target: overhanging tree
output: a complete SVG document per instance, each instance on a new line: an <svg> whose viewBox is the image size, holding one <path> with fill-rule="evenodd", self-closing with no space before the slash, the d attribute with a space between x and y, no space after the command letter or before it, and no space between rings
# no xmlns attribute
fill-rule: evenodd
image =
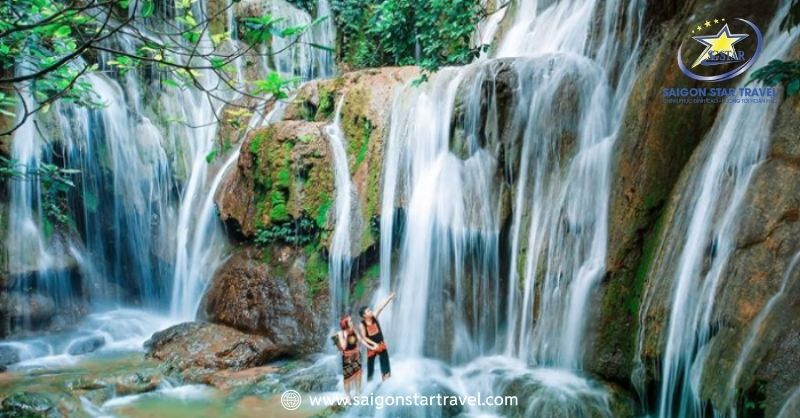
<svg viewBox="0 0 800 418"><path fill-rule="evenodd" d="M286 49L302 41L302 35L322 19L303 26L287 26L281 19L268 15L243 19L235 37L241 37L246 43L227 42L231 34L224 32L211 33L212 26L224 18L234 2L210 13L198 0L181 0L169 5L147 0L7 0L0 4L0 113L14 121L0 129L0 136L12 134L34 114L46 110L57 100L90 107L102 107L102 99L94 93L84 76L100 70L101 64L123 75L134 68L146 69L151 77L157 77L166 88L194 88L203 92L210 101L225 102L231 91L237 96L262 100L266 94L277 100L286 98L286 89L297 80L271 72L265 79L246 82L236 79L233 63L244 55L256 57L282 53L261 48L276 36L289 39ZM133 48L123 48L120 42L123 38ZM247 107L245 103L237 102L232 106ZM328 50L329 46L311 45Z"/></svg>

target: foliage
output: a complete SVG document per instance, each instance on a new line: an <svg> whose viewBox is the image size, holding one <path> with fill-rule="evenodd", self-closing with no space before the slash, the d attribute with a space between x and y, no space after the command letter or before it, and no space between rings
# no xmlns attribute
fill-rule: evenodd
<svg viewBox="0 0 800 418"><path fill-rule="evenodd" d="M267 246L274 243L282 243L297 246L306 246L318 240L320 231L314 220L307 217L302 217L296 221L278 224L274 224L269 227L263 227L258 230L254 241L257 246Z"/></svg>
<svg viewBox="0 0 800 418"><path fill-rule="evenodd" d="M424 0L423 4L417 0L334 0L332 5L343 44L343 59L357 67L369 67L383 65L418 65L426 72L434 72L442 66L464 64L476 57L484 47L472 45L472 37L477 25L487 13L479 3L473 0Z"/></svg>
<svg viewBox="0 0 800 418"><path fill-rule="evenodd" d="M752 73L750 82L759 81L768 86L785 85L785 95L792 96L800 92L800 61L792 61L786 62L778 60L772 60L765 66Z"/></svg>
<svg viewBox="0 0 800 418"><path fill-rule="evenodd" d="M225 154L233 148L233 146L228 138L216 143L212 149L206 156L206 162L211 163L215 161L218 157Z"/></svg>
<svg viewBox="0 0 800 418"><path fill-rule="evenodd" d="M789 10L787 14L781 22L781 30L791 30L800 24L800 0L793 0Z"/></svg>
<svg viewBox="0 0 800 418"><path fill-rule="evenodd" d="M295 6L308 12L312 16L316 15L317 10L316 9L316 0L288 0L289 3Z"/></svg>
<svg viewBox="0 0 800 418"><path fill-rule="evenodd" d="M60 168L53 164L40 164L34 171L30 172L15 160L0 156L0 180L12 179L23 181L39 181L42 189L41 206L45 216L45 221L51 224L62 225L69 225L73 222L67 213L66 202L66 195L75 185L71 177L80 174L80 170Z"/></svg>
<svg viewBox="0 0 800 418"><path fill-rule="evenodd" d="M785 93L788 98L800 92L800 61L792 61L786 62L779 60L772 60L764 67L757 70L752 73L749 83L759 81L768 86L784 85L785 89ZM796 26L800 25L800 0L792 0L792 3L787 14L780 23L781 30L789 31L796 30Z"/></svg>
<svg viewBox="0 0 800 418"><path fill-rule="evenodd" d="M9 134L18 128L34 113L45 110L57 100L94 108L103 106L102 98L97 96L85 76L100 71L117 73L122 76L136 69L145 69L141 73L160 81L164 88L183 88L192 86L208 95L210 100L222 100L220 91L235 91L246 97L257 97L268 94L278 99L285 99L287 91L297 80L283 80L278 73L270 73L266 79L253 81L249 86L241 86L232 62L246 54L255 57L273 55L272 51L253 48L258 44L270 42L273 37L287 38L292 43L300 42L300 36L323 19L318 19L307 25L277 28L282 20L269 15L247 19L242 28L243 38L254 43L231 48L227 33L211 33L212 22L223 17L234 2L207 16L197 0L176 0L173 7L166 8L153 0L88 0L84 2L68 2L60 0L9 0L0 3L0 85L10 86L0 97L0 114L15 117L16 123L1 135ZM216 77L218 82L208 82L209 77Z"/></svg>

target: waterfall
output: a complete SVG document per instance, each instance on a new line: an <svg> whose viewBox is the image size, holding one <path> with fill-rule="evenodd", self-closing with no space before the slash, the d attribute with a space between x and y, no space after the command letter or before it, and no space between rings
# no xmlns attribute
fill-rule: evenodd
<svg viewBox="0 0 800 418"><path fill-rule="evenodd" d="M336 41L336 30L333 19L333 14L331 9L329 0L317 0L316 19L325 19L314 28L314 41L316 44L317 70L317 77L330 77L334 72L335 68L334 55L332 51L321 48L320 47L335 49Z"/></svg>
<svg viewBox="0 0 800 418"><path fill-rule="evenodd" d="M155 331L177 321L193 320L207 283L228 254L227 240L216 212L213 196L226 170L237 161L238 149L211 164L206 159L217 143L217 117L221 118L224 102L237 100L237 93L225 89L217 91L219 99L211 98L197 88L168 89L148 71L133 69L122 75L108 62L116 57L104 52L97 55L100 71L83 78L105 105L94 110L67 103L55 103L49 113L37 113L13 134L12 156L28 175L24 181L10 181L9 267L12 286L10 290L25 297L52 300L59 315L73 315L76 320L88 310L91 314L75 327L74 338L83 338L83 328L99 314L120 328L135 333L140 342ZM71 218L63 224L55 224L47 215L48 198L37 172L48 164L79 170L74 187L66 193L64 212ZM293 52L290 57L267 63L275 70L308 78L318 72L333 74L332 62L318 60L307 43L320 43L310 31L304 35L303 53ZM311 23L310 15L278 0L288 11L282 24L293 26ZM33 351L39 356L61 355L68 346L60 341L71 337L55 336L44 344L49 348ZM140 46L129 37L115 36L104 41L110 47L134 54ZM279 116L283 106L278 103L268 116L255 111L248 126L253 129ZM168 319L145 321L146 328L127 326L138 321L130 311L129 306L148 310L142 317ZM207 88L213 88L219 80L212 70L202 70L197 78ZM236 23L232 12L227 14L231 48L241 44L235 37ZM31 314L11 326L18 330L35 330ZM204 33L197 53L209 52L212 47L209 33ZM233 84L244 87L242 59L234 61L238 78ZM155 40L158 36L140 21L136 29ZM194 16L204 16L205 4L192 4ZM277 51L288 41L276 36L271 47ZM126 340L125 336L104 337L107 342ZM32 109L34 102L29 93L25 103ZM265 75L267 67L255 71ZM183 63L184 57L170 57ZM19 344L40 344L25 340Z"/></svg>
<svg viewBox="0 0 800 418"><path fill-rule="evenodd" d="M345 144L347 140L341 127L341 111L345 100L342 96L336 106L334 121L325 127L324 131L329 141L333 157L335 178L335 228L332 240L329 259L330 273L329 281L331 296L332 317L335 322L348 304L348 294L351 268L352 248L358 248L357 237L353 237L351 233L353 226L359 227L361 217L357 199L354 199L355 188L352 184Z"/></svg>
<svg viewBox="0 0 800 418"><path fill-rule="evenodd" d="M391 332L397 351L412 357L433 356L462 361L490 353L505 353L545 365L579 369L583 334L591 294L605 270L609 194L613 145L634 74L642 9L639 1L565 1L543 5L524 1L518 4L514 23L500 42L496 59L483 59L465 68L442 70L421 88L404 92L395 100L384 166L381 230L381 296L394 286L399 294L392 315L404 318ZM521 165L502 167L516 179L509 242L501 242L500 209L504 186L495 178L501 153L508 155L519 152ZM500 82L508 82L515 97L507 115L501 115L495 95ZM508 244L511 261L507 290L500 286L499 251ZM393 236L397 220L390 216L399 202L404 202L403 235ZM463 130L453 135L452 119L462 114L456 110L457 96L462 96ZM399 240L396 267L390 263L392 243ZM520 138L521 151L503 142L503 138ZM632 17L620 30L621 14ZM508 72L512 73L511 81L498 79ZM490 86L490 97L485 97L485 86ZM602 16L598 32L596 16Z"/></svg>
<svg viewBox="0 0 800 418"><path fill-rule="evenodd" d="M298 38L273 36L270 45L261 45L260 58L262 67L272 69L288 77L295 76L302 80L306 81L321 77L327 77L333 75L336 66L333 60L333 55L329 49L335 45L335 27L332 20L332 14L328 0L318 0L316 17L320 18L324 16L330 17L318 23L302 34ZM235 10L239 16L260 16L269 14L276 19L275 26L277 31L289 28L294 28L308 26L314 21L309 13L291 4L285 0L244 0L236 3Z"/></svg>
<svg viewBox="0 0 800 418"><path fill-rule="evenodd" d="M704 142L702 163L694 168L675 215L675 221L668 236L672 244L661 257L661 267L650 275L672 283L668 322L663 337L666 346L663 354L658 403L658 416L664 418L675 417L703 417L698 385L704 372L705 355L713 324L714 303L729 259L733 251L739 222L739 211L753 173L765 156L769 146L770 129L775 115L774 105L725 104ZM779 33L780 17L772 22L765 38L765 48L760 61L765 62L785 56L797 34ZM646 327L643 321L640 325L639 350L641 356ZM643 319L653 295L651 290L645 297ZM673 275L663 270L668 267L675 266ZM787 4L776 14L784 17ZM743 86L747 81L744 77L739 84Z"/></svg>

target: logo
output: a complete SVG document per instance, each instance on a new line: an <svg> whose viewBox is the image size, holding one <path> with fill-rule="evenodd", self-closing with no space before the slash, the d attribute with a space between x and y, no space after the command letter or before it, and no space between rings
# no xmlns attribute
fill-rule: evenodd
<svg viewBox="0 0 800 418"><path fill-rule="evenodd" d="M687 76L695 80L710 82L720 82L732 79L744 73L753 66L761 53L763 41L762 33L757 26L748 20L737 18L727 20L723 18L713 18L697 23L690 29L691 33L679 48L677 60L679 68Z"/></svg>
<svg viewBox="0 0 800 418"><path fill-rule="evenodd" d="M288 390L283 392L280 398L281 405L287 410L291 411L295 410L299 408L301 404L301 395L296 391L292 390Z"/></svg>

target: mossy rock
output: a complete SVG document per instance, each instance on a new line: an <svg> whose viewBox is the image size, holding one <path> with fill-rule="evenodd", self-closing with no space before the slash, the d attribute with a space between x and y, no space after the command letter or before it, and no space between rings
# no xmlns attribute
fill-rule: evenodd
<svg viewBox="0 0 800 418"><path fill-rule="evenodd" d="M253 132L244 142L239 163L226 177L216 197L222 219L233 224L244 237L252 238L261 229L307 217L315 220L320 228L326 228L334 189L334 176L329 148L321 130L323 124L298 121L283 121Z"/></svg>

